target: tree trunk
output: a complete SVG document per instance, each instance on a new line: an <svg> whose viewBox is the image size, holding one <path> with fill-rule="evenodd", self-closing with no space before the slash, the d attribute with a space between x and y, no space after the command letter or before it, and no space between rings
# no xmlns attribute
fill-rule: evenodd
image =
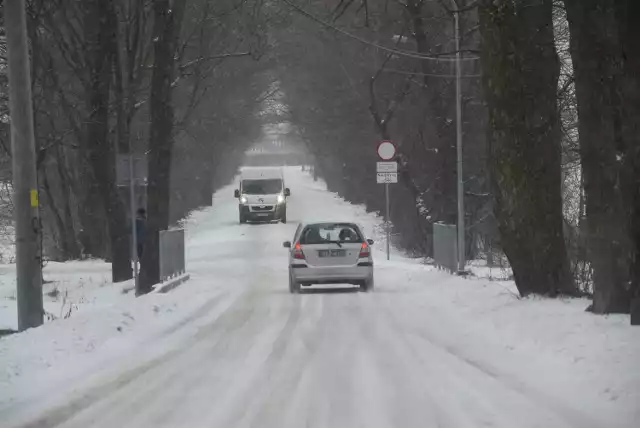
<svg viewBox="0 0 640 428"><path fill-rule="evenodd" d="M104 209L98 191L93 171L91 167L86 165L86 161L82 159L79 166L74 180L78 180L80 194L78 198L81 202L82 207L79 210L80 224L80 228L78 232L78 239L81 245L83 257L107 258L108 254L109 246L104 244L108 231L107 221L104 217ZM86 156L90 156L88 148L84 147L82 149Z"/></svg>
<svg viewBox="0 0 640 428"><path fill-rule="evenodd" d="M491 236L487 235L486 235L483 241L483 247L486 258L486 265L489 267L494 267L494 256L492 244L492 240Z"/></svg>
<svg viewBox="0 0 640 428"><path fill-rule="evenodd" d="M430 186L430 192L424 196L430 198L430 214L432 218L431 222L442 221L449 223L457 223L457 190L456 141L455 126L443 118L454 116L453 104L450 102L453 98L454 81L445 82L440 78L430 76L433 72L431 61L421 61L423 75L422 80L424 87L422 91L427 101L427 114L423 124L429 130L428 134L433 137L433 141L429 144L430 154L424 161L427 163L426 170L431 172L433 181ZM409 2L406 9L410 16L414 39L416 43L416 50L419 54L430 55L430 50L427 34L429 30L424 18L430 5L422 0Z"/></svg>
<svg viewBox="0 0 640 428"><path fill-rule="evenodd" d="M575 294L576 290L571 276L563 233L559 123L556 94L559 71L559 63L554 43L552 12L552 0L533 0L524 5L507 0L485 0L480 7L480 24L482 40L483 81L490 119L489 152L496 217L498 220L501 242L511 265L519 292L524 296L532 293L546 295Z"/></svg>
<svg viewBox="0 0 640 428"><path fill-rule="evenodd" d="M48 208L53 218L58 234L58 240L57 245L60 250L59 259L65 261L70 260L72 251L66 238L66 233L65 226L60 211L56 205L52 190L50 184L46 166L41 168L40 179L45 196L46 195Z"/></svg>
<svg viewBox="0 0 640 428"><path fill-rule="evenodd" d="M89 148L89 158L94 174L97 189L106 213L109 231L113 282L120 282L131 278L130 248L126 217L123 204L118 195L115 180L115 151L112 143L109 139L109 106L112 77L112 60L116 48L115 33L116 25L114 12L110 3L99 0L87 0L85 4L87 8L85 18L85 34L88 52L89 78L88 99L89 115L86 127L86 143Z"/></svg>
<svg viewBox="0 0 640 428"><path fill-rule="evenodd" d="M640 325L640 51L637 44L640 39L640 28L637 24L640 19L640 3L636 0L618 0L614 5L615 14L621 48L622 60L621 64L623 73L619 90L619 95L622 101L622 134L624 153L621 165L623 172L623 183L622 188L628 222L630 245L629 257L630 265L631 321L632 325Z"/></svg>
<svg viewBox="0 0 640 428"><path fill-rule="evenodd" d="M213 192L214 166L213 144L207 141L202 148L203 152L203 160L200 161L201 167L199 178L200 182L198 188L199 197L198 204L199 207L208 207L213 205Z"/></svg>
<svg viewBox="0 0 640 428"><path fill-rule="evenodd" d="M170 178L174 137L173 133L174 111L172 104L172 84L175 74L175 56L184 10L184 1L156 0L153 5L154 23L153 33L154 37L154 64L151 82L150 113L151 118L148 163L148 213L146 237L141 266L140 293L145 293L151 290L152 286L159 282L159 231L168 229L169 223L170 193Z"/></svg>
<svg viewBox="0 0 640 428"><path fill-rule="evenodd" d="M199 197L198 202L198 207L207 207L212 206L213 202L213 177L210 171L210 167L206 167L202 175L199 179L198 194Z"/></svg>
<svg viewBox="0 0 640 428"><path fill-rule="evenodd" d="M74 224L74 220L71 208L71 184L66 170L67 166L67 159L63 148L59 146L57 147L56 164L56 168L60 182L60 187L62 195L64 219L63 224L64 228L61 232L64 236L64 240L68 242L70 253L69 255L71 259L79 259L82 253L77 239Z"/></svg>
<svg viewBox="0 0 640 428"><path fill-rule="evenodd" d="M620 106L622 101L616 87L620 82L619 60L620 56L619 41L611 2L604 0L564 0L570 29L570 47L574 70L579 121L580 146L586 203L587 222L589 233L589 256L594 272L594 300L593 309L595 313L625 313L629 311L630 293L628 286L628 256L629 247L627 226L619 184L621 178L618 159L622 154L622 136Z"/></svg>

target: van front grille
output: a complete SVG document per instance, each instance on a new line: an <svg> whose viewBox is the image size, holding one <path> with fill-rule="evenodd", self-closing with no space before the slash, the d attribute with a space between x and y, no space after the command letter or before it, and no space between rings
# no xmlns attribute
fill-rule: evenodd
<svg viewBox="0 0 640 428"><path fill-rule="evenodd" d="M255 205L251 207L252 209L252 211L273 211L273 208L275 208L271 205L259 206L255 206Z"/></svg>

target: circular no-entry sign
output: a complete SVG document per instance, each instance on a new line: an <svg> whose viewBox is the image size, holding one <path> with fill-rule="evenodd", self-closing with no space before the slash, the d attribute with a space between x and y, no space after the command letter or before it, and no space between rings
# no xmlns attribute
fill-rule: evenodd
<svg viewBox="0 0 640 428"><path fill-rule="evenodd" d="M381 159L386 161L393 159L396 153L396 149L394 144L390 141L383 141L378 144L377 151L378 155Z"/></svg>

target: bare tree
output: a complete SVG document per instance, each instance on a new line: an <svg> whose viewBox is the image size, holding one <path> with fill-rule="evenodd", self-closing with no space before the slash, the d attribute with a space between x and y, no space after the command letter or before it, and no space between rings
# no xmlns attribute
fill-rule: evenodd
<svg viewBox="0 0 640 428"><path fill-rule="evenodd" d="M325 2L289 3L289 12L294 14L287 32L277 38L287 65L282 81L291 107L292 119L315 158L316 169L332 189L353 202L366 204L369 210L377 211L384 207L384 196L374 179L376 141L390 138L399 146L400 184L393 187L391 216L397 243L416 255L432 255L432 224L439 221L453 222L456 216L456 175L454 74L453 69L453 12L438 2L421 1L397 2L368 0L362 2L340 1L327 6ZM483 213L489 200L485 147L486 112L481 101L481 89L476 59L464 60L463 100L465 140L465 183L468 191L465 195L470 236L478 234L487 217ZM462 2L463 51L470 56L475 55L479 41L477 30L477 14L471 3ZM316 54L303 65L298 64L299 56L310 49Z"/></svg>
<svg viewBox="0 0 640 428"><path fill-rule="evenodd" d="M483 1L480 7L480 16L485 94L489 111L491 170L496 211L503 247L512 267L517 287L522 296L532 293L552 295L563 293L574 294L576 290L570 273L563 233L560 150L560 126L557 105L557 85L559 74L559 64L555 48L552 17L552 2L548 0L535 0L525 4L506 1Z"/></svg>
<svg viewBox="0 0 640 428"><path fill-rule="evenodd" d="M150 121L148 167L149 172L147 193L148 201L148 225L144 252L141 265L141 292L149 291L153 285L159 283L159 231L169 228L170 175L174 133L174 108L172 104L172 85L176 75L176 57L185 6L185 2L177 2L173 5L171 0L155 1L153 7L154 27L153 31L154 49L153 71L150 92Z"/></svg>
<svg viewBox="0 0 640 428"><path fill-rule="evenodd" d="M117 26L117 16L112 3L98 0L84 2L85 11L84 22L84 36L87 50L86 61L89 71L87 93L89 114L87 119L85 140L88 148L88 154L92 168L96 187L101 196L110 234L111 244L112 278L115 283L131 278L130 249L124 205L119 196L116 186L116 150L114 142L109 138L110 97L112 92L113 74L113 60L117 50L116 32Z"/></svg>
<svg viewBox="0 0 640 428"><path fill-rule="evenodd" d="M599 0L580 1L564 0L571 33L571 53L574 66L578 116L581 160L584 176L584 186L589 237L589 255L594 271L594 299L593 310L598 313L629 312L632 291L629 285L631 265L637 251L630 239L634 215L632 201L637 174L634 147L638 147L637 132L630 130L637 129L637 78L630 78L623 65L623 58L628 58L624 65L631 65L630 71L638 57L632 50L621 51L628 41L620 35L630 30L626 20L616 13L628 7L623 1L615 10L613 3Z"/></svg>
<svg viewBox="0 0 640 428"><path fill-rule="evenodd" d="M624 0L614 3L614 9L620 37L622 74L620 94L622 99L622 135L624 151L622 164L623 174L623 189L625 205L625 213L629 230L630 241L630 249L628 254L630 262L630 287L632 300L630 307L632 325L640 325L640 78L640 54L637 48L636 42L640 37L640 29L637 25L640 14L640 4L632 0Z"/></svg>

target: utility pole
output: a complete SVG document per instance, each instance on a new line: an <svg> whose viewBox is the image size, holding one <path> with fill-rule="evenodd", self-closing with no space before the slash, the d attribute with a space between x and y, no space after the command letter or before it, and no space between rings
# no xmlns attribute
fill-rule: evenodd
<svg viewBox="0 0 640 428"><path fill-rule="evenodd" d="M42 325L43 321L42 274L41 270L39 205L35 149L35 143L29 56L26 20L26 9L25 0L4 1L5 15L4 21L7 38L12 151L13 197L15 227L18 317L18 327L20 331Z"/></svg>
<svg viewBox="0 0 640 428"><path fill-rule="evenodd" d="M460 23L459 25L460 13L457 0L451 0L453 5L456 56L456 131L457 161L457 240L458 262L458 274L464 273L466 261L465 258L465 222L464 199L463 164L462 129L462 105L461 82L461 61L460 38Z"/></svg>

